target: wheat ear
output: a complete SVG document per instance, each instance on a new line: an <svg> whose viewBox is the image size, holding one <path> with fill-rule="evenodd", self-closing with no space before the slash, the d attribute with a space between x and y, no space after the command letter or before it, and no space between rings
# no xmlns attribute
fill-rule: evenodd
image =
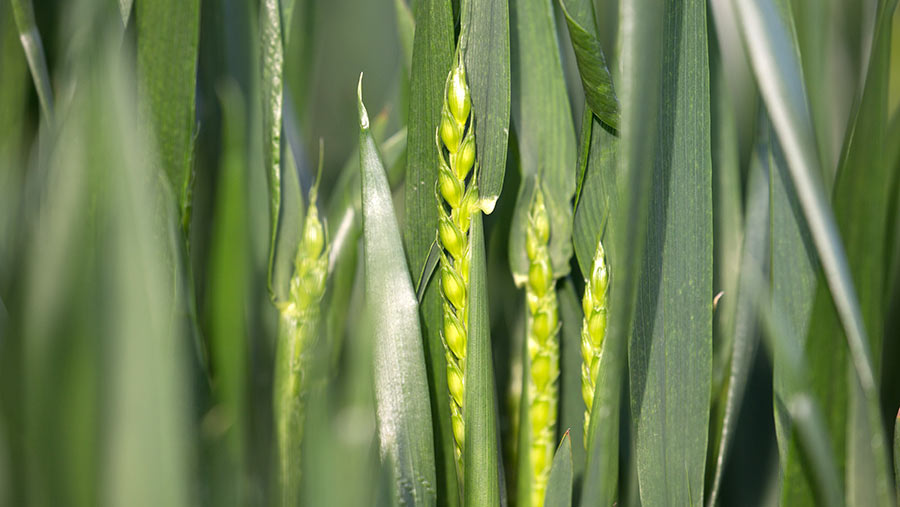
<svg viewBox="0 0 900 507"><path fill-rule="evenodd" d="M597 380L603 344L607 326L607 299L609 280L608 268L602 242L598 241L597 248L592 263L590 277L585 280L585 289L583 300L584 321L582 327L581 341L582 363L582 393L586 408L584 420L584 444L587 448L593 398Z"/></svg>
<svg viewBox="0 0 900 507"><path fill-rule="evenodd" d="M437 205L439 213L438 235L441 246L441 288L443 312L442 340L444 344L447 363L447 375L457 468L460 482L463 477L463 452L465 440L464 409L466 350L468 334L468 308L470 245L469 229L471 214L477 210L478 195L475 179L475 140L471 117L471 100L461 57L457 56L456 66L451 70L446 84L440 124L435 134L440 163L437 184Z"/></svg>
<svg viewBox="0 0 900 507"><path fill-rule="evenodd" d="M328 259L328 248L323 225L319 218L316 200L317 189L315 185L309 192L309 204L295 261L294 272L290 281L289 300L278 305L280 312L274 383L274 407L276 422L279 471L282 505L296 505L299 500L299 490L301 463L300 455L304 424L306 397L309 385L310 356L319 330L322 297L325 291Z"/></svg>

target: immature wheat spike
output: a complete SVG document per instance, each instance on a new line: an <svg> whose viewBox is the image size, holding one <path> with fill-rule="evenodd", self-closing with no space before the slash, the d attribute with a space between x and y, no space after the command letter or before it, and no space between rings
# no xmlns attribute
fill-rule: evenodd
<svg viewBox="0 0 900 507"><path fill-rule="evenodd" d="M548 246L550 228L549 219L542 192L538 186L531 205L526 232L526 251L529 261L529 272L526 285L527 317L526 327L529 374L527 391L528 401L528 420L531 433L529 454L532 471L530 506L542 506L555 448L555 433L558 398L557 380L559 375L558 305Z"/></svg>
<svg viewBox="0 0 900 507"><path fill-rule="evenodd" d="M439 220L438 234L441 245L441 284L443 304L443 323L441 335L444 343L457 468L460 482L463 477L463 452L465 439L464 408L466 349L468 334L468 303L470 248L469 230L471 214L477 210L478 195L475 179L475 138L470 117L471 101L461 57L457 57L457 63L448 76L442 112L441 123L436 132L436 140L440 162L437 184Z"/></svg>
<svg viewBox="0 0 900 507"><path fill-rule="evenodd" d="M597 381L603 341L606 333L607 321L607 297L609 277L603 244L599 241L592 263L590 278L585 280L585 290L583 298L584 321L582 327L581 353L583 358L582 369L582 393L586 408L584 420L584 444L587 448L593 398Z"/></svg>
<svg viewBox="0 0 900 507"><path fill-rule="evenodd" d="M317 190L315 185L309 192L309 206L295 260L294 273L290 281L290 292L288 301L278 304L280 313L274 384L274 405L277 428L278 454L282 505L296 505L299 499L299 484L301 464L300 453L305 413L305 404L309 381L309 361L312 347L317 336L320 317L320 304L325 290L328 258L328 251L323 225L319 218L316 203Z"/></svg>

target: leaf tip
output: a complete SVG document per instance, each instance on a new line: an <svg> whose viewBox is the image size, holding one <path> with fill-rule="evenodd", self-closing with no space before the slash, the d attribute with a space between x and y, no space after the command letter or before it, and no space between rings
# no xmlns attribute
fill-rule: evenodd
<svg viewBox="0 0 900 507"><path fill-rule="evenodd" d="M359 79L357 91L358 97L358 106L359 112L360 126L362 130L368 130L369 126L369 120L367 112L362 99L362 88L363 74L361 71Z"/></svg>
<svg viewBox="0 0 900 507"><path fill-rule="evenodd" d="M488 215L491 214L495 207L499 196L491 196L480 199L479 207L483 213Z"/></svg>

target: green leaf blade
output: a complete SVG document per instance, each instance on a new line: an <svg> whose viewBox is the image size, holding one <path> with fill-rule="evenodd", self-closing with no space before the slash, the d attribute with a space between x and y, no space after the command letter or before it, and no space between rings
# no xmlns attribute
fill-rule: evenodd
<svg viewBox="0 0 900 507"><path fill-rule="evenodd" d="M267 274L267 284L270 298L276 300L276 288L272 286L275 266L276 244L282 195L281 168L281 147L283 100L283 71L284 49L282 37L280 0L264 0L260 5L260 27L262 78L260 85L263 99L262 117L263 121L263 161L267 177L269 195L268 202L269 206L270 238Z"/></svg>
<svg viewBox="0 0 900 507"><path fill-rule="evenodd" d="M573 475L573 464L571 439L567 431L563 437L553 461L544 502L545 507L566 507L571 506L572 502Z"/></svg>
<svg viewBox="0 0 900 507"><path fill-rule="evenodd" d="M560 281L557 291L562 327L560 335L560 355L561 359L560 388L560 416L558 432L563 432L576 443L572 449L573 475L577 477L583 475L585 460L585 448L583 431L585 406L582 394L581 357L581 328L584 317L581 303L576 295L574 284L570 276Z"/></svg>
<svg viewBox="0 0 900 507"><path fill-rule="evenodd" d="M510 266L515 279L520 282L527 277L528 263L525 246L525 229L536 180L541 186L550 219L550 250L552 269L555 278L561 278L569 274L572 251L572 213L571 200L575 190L575 175L574 171L576 150L575 135L565 83L551 2L540 0L516 0L510 4L510 15L513 26L511 43L512 51L512 114L517 136L522 177L512 223L509 245Z"/></svg>
<svg viewBox="0 0 900 507"><path fill-rule="evenodd" d="M617 201L609 207L608 230L605 244L610 272L609 307L608 327L592 405L591 422L587 437L587 462L580 505L611 505L616 502L619 471L619 425L623 379L627 366L628 345L636 304L647 235L654 162L652 146L657 138L663 46L662 40L664 3L658 0L641 0L630 4L621 11L622 74L622 136L615 167L616 180L603 182L614 187ZM578 165L587 164L586 171L591 169L585 138L600 135L597 124L587 128L588 121L582 124L582 157ZM583 273L588 273L596 244L590 246L590 254L583 259L576 242L576 250ZM579 209L587 195L584 186L578 200ZM590 241L597 240L595 231Z"/></svg>
<svg viewBox="0 0 900 507"><path fill-rule="evenodd" d="M151 126L159 156L159 163L177 196L183 233L187 237L191 222L194 141L195 133L195 99L200 21L200 0L163 0L159 1L140 1L137 5L137 56L138 88L143 105L141 113Z"/></svg>
<svg viewBox="0 0 900 507"><path fill-rule="evenodd" d="M488 215L492 212L501 191L506 168L507 147L509 131L510 101L510 59L509 12L506 0L468 0L462 4L467 9L462 14L462 50L472 103L478 165L478 187L483 209Z"/></svg>
<svg viewBox="0 0 900 507"><path fill-rule="evenodd" d="M445 83L453 61L454 41L453 11L449 0L418 0L415 12L415 28L411 69L409 99L406 177L404 189L406 210L404 229L404 239L407 257L413 276L418 276L436 237L438 214L435 192L439 163L435 134L439 124ZM459 489L457 481L447 383L445 351L440 334L442 319L439 284L431 283L427 287L420 305L432 407L438 482L438 497L443 505L456 506L459 502Z"/></svg>
<svg viewBox="0 0 900 507"><path fill-rule="evenodd" d="M707 44L706 2L694 0L677 5L667 3L663 37L667 42L664 48L662 92L663 98L651 202L649 234L634 332L630 348L631 402L636 432L636 456L642 502L651 505L700 505L703 501L704 478L711 381L712 325L712 210L709 75Z"/></svg>
<svg viewBox="0 0 900 507"><path fill-rule="evenodd" d="M470 269L470 311L468 325L469 334L466 353L465 388L464 400L465 436L464 462L465 476L465 505L475 507L500 505L499 447L497 436L497 405L495 394L488 302L485 244L481 213L474 213L470 231L472 253Z"/></svg>
<svg viewBox="0 0 900 507"><path fill-rule="evenodd" d="M829 206L818 177L821 165L816 152L801 72L788 30L771 0L758 0L754 2L735 2L742 37L747 48L758 84L783 150L799 202L815 245L829 291L822 287L816 297L816 307L827 308L833 303L835 311L822 314L838 317L831 322L841 324L848 345L849 355L865 400L865 417L870 435L868 442L874 462L878 503L887 506L893 501L888 470L886 436L881 420L877 388L877 371L873 363L867 330L867 322L854 287L854 280L834 213ZM825 370L835 363L831 361L812 366L824 382L829 382L834 373L826 374ZM833 420L841 416L835 412Z"/></svg>
<svg viewBox="0 0 900 507"><path fill-rule="evenodd" d="M560 0L569 30L570 37L588 105L595 115L613 130L619 130L619 105L611 75L607 66L606 59L598 36L592 3L588 0Z"/></svg>
<svg viewBox="0 0 900 507"><path fill-rule="evenodd" d="M379 436L382 459L390 465L396 497L403 504L432 505L436 503L436 486L431 413L417 302L403 252L402 242L387 178L369 129L369 120L362 101L362 75L359 88L360 134L360 160L362 179L363 236L367 300L374 320L375 387Z"/></svg>

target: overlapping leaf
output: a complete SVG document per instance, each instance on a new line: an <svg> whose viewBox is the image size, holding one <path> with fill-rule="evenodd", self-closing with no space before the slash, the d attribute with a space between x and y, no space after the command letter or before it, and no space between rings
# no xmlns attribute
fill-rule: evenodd
<svg viewBox="0 0 900 507"><path fill-rule="evenodd" d="M416 297L405 260L398 223L394 212L389 183L369 129L369 119L362 101L362 76L360 76L358 95L360 130L360 163L362 175L362 206L367 302L371 309L374 328L375 387L381 459L388 464L393 482L393 492L400 504L431 505L436 503L434 448L424 351Z"/></svg>

